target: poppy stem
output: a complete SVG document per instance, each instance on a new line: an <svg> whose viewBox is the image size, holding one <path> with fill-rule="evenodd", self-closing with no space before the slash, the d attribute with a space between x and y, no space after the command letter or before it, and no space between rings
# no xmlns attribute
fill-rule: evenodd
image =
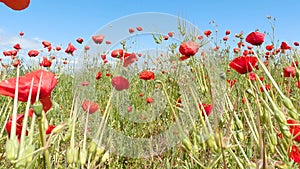
<svg viewBox="0 0 300 169"><path fill-rule="evenodd" d="M40 135L41 143L44 148L44 154L43 158L44 168L51 169L51 164L50 162L48 149L45 141L45 133L42 122L42 117L38 117L37 120L38 118L38 126Z"/></svg>

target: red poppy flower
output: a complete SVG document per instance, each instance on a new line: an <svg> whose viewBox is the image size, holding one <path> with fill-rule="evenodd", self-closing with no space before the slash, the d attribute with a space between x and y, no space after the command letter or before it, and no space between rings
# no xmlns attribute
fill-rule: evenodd
<svg viewBox="0 0 300 169"><path fill-rule="evenodd" d="M83 38L77 38L76 41L80 44L84 43L83 42Z"/></svg>
<svg viewBox="0 0 300 169"><path fill-rule="evenodd" d="M299 42L294 42L295 47L296 46L299 46Z"/></svg>
<svg viewBox="0 0 300 169"><path fill-rule="evenodd" d="M257 31L255 32L251 32L251 33L247 35L246 39L246 43L247 42L255 46L259 46L260 45L264 42L265 34L261 33Z"/></svg>
<svg viewBox="0 0 300 169"><path fill-rule="evenodd" d="M271 45L267 45L266 48L266 50L270 51L273 50L274 47L272 43Z"/></svg>
<svg viewBox="0 0 300 169"><path fill-rule="evenodd" d="M20 33L19 31L19 35L22 37L24 34L25 33L21 31Z"/></svg>
<svg viewBox="0 0 300 169"><path fill-rule="evenodd" d="M3 51L3 55L6 56L11 56L12 55L11 51Z"/></svg>
<svg viewBox="0 0 300 169"><path fill-rule="evenodd" d="M83 110L87 113L92 114L96 112L99 108L99 105L96 103L89 100L85 100L81 103L83 104L81 105Z"/></svg>
<svg viewBox="0 0 300 169"><path fill-rule="evenodd" d="M230 67L238 72L238 73L243 74L247 73L252 71L252 67L255 67L258 61L258 59L256 57L252 56L242 56L238 57L231 61L229 64Z"/></svg>
<svg viewBox="0 0 300 169"><path fill-rule="evenodd" d="M111 41L105 41L106 44L109 45L111 44Z"/></svg>
<svg viewBox="0 0 300 169"><path fill-rule="evenodd" d="M39 99L43 106L43 109L46 113L52 106L51 97L51 93L53 89L54 89L58 82L59 81L55 78L55 74L51 72L43 70L38 70L26 74L25 76L20 76L19 79L18 100L22 102L27 102L29 94L32 79L34 78L31 98L31 102L32 104L35 102L39 86L40 78L41 80L40 91L39 95ZM16 78L10 78L12 79L5 80L1 82L0 83L0 94L6 96L8 96L14 98L15 89L16 85Z"/></svg>
<svg viewBox="0 0 300 169"><path fill-rule="evenodd" d="M254 81L256 81L256 74L252 72L251 71L248 75L248 79Z"/></svg>
<svg viewBox="0 0 300 169"><path fill-rule="evenodd" d="M230 30L226 30L225 35L229 35L231 33Z"/></svg>
<svg viewBox="0 0 300 169"><path fill-rule="evenodd" d="M295 162L299 164L300 164L300 151L296 146L292 146L290 151L289 154L289 158L293 160Z"/></svg>
<svg viewBox="0 0 300 169"><path fill-rule="evenodd" d="M47 127L46 133L47 135L52 133L52 130L57 126L52 125L48 125L48 129Z"/></svg>
<svg viewBox="0 0 300 169"><path fill-rule="evenodd" d="M16 134L19 140L20 140L22 128L22 123L24 116L24 114L18 114L16 118ZM8 134L8 136L10 136L12 125L12 117L9 117L8 121L6 123L5 127L6 131ZM28 131L26 129L26 135L28 135Z"/></svg>
<svg viewBox="0 0 300 169"><path fill-rule="evenodd" d="M171 37L175 36L174 35L174 32L168 32L168 36Z"/></svg>
<svg viewBox="0 0 300 169"><path fill-rule="evenodd" d="M154 98L150 97L148 97L145 99L148 104L149 102L149 104L154 102Z"/></svg>
<svg viewBox="0 0 300 169"><path fill-rule="evenodd" d="M208 104L202 103L203 109L204 107L204 112L202 111L202 116L205 116L205 113L207 117L208 116L211 114L212 110L212 104ZM202 109L201 105L199 103L199 107L201 111Z"/></svg>
<svg viewBox="0 0 300 169"><path fill-rule="evenodd" d="M296 67L298 67L299 63L298 61L294 61L296 62L292 62L291 66Z"/></svg>
<svg viewBox="0 0 300 169"><path fill-rule="evenodd" d="M61 49L61 47L60 46L56 46L55 50L56 48L56 51L60 51Z"/></svg>
<svg viewBox="0 0 300 169"><path fill-rule="evenodd" d="M13 46L16 50L20 50L21 48L20 44L18 43Z"/></svg>
<svg viewBox="0 0 300 169"><path fill-rule="evenodd" d="M42 41L42 43L45 49L46 48L48 47L51 46L51 43L47 41Z"/></svg>
<svg viewBox="0 0 300 169"><path fill-rule="evenodd" d="M168 40L169 38L170 37L166 35L164 36L163 37L164 40Z"/></svg>
<svg viewBox="0 0 300 169"><path fill-rule="evenodd" d="M289 128L291 134L295 137L294 140L298 142L300 142L300 124L296 121L292 119L288 119L287 122L289 124L291 124Z"/></svg>
<svg viewBox="0 0 300 169"><path fill-rule="evenodd" d="M67 49L66 47L65 53L70 54L73 56L73 52L76 50L78 50L71 44L73 43L69 43Z"/></svg>
<svg viewBox="0 0 300 169"><path fill-rule="evenodd" d="M102 76L102 72L99 71L96 75L96 80L99 80Z"/></svg>
<svg viewBox="0 0 300 169"><path fill-rule="evenodd" d="M131 112L133 108L131 107L133 106L128 106L127 108L127 112Z"/></svg>
<svg viewBox="0 0 300 169"><path fill-rule="evenodd" d="M91 48L90 47L86 45L85 47L84 45L84 50L87 51Z"/></svg>
<svg viewBox="0 0 300 169"><path fill-rule="evenodd" d="M134 33L134 28L129 28L129 30L128 30L130 34Z"/></svg>
<svg viewBox="0 0 300 169"><path fill-rule="evenodd" d="M123 60L122 58L123 62L123 66L126 67L138 60L135 53L133 53L129 54L129 53L125 53L125 55L126 56L126 54L129 55L129 56L125 57L124 58Z"/></svg>
<svg viewBox="0 0 300 169"><path fill-rule="evenodd" d="M209 30L205 30L204 33L205 36L208 37L210 36L212 32Z"/></svg>
<svg viewBox="0 0 300 169"><path fill-rule="evenodd" d="M223 39L223 41L227 41L228 40L228 36L224 36Z"/></svg>
<svg viewBox="0 0 300 169"><path fill-rule="evenodd" d="M236 79L233 80L227 79L228 84L229 83L231 89L233 86L234 86L237 81Z"/></svg>
<svg viewBox="0 0 300 169"><path fill-rule="evenodd" d="M16 67L20 65L21 65L21 63L19 59L15 59L12 64L12 66Z"/></svg>
<svg viewBox="0 0 300 169"><path fill-rule="evenodd" d="M112 78L111 82L113 87L118 91L125 90L129 88L129 83L127 79L121 76L116 76Z"/></svg>
<svg viewBox="0 0 300 169"><path fill-rule="evenodd" d="M101 57L102 60L105 60L106 58L106 54L102 54Z"/></svg>
<svg viewBox="0 0 300 169"><path fill-rule="evenodd" d="M285 67L283 71L284 75L284 77L295 77L296 75L296 68L292 66L287 66L289 67Z"/></svg>
<svg viewBox="0 0 300 169"><path fill-rule="evenodd" d="M144 70L146 71L141 72L139 76L140 79L147 80L154 80L155 76L154 72L148 70Z"/></svg>
<svg viewBox="0 0 300 169"><path fill-rule="evenodd" d="M290 50L291 48L287 43L283 41L281 44L280 49L285 50Z"/></svg>
<svg viewBox="0 0 300 169"><path fill-rule="evenodd" d="M142 31L144 29L140 26L138 26L135 28L139 31Z"/></svg>
<svg viewBox="0 0 300 169"><path fill-rule="evenodd" d="M111 52L111 56L114 58L119 58L123 57L123 49L116 49Z"/></svg>
<svg viewBox="0 0 300 169"><path fill-rule="evenodd" d="M101 35L98 35L92 36L92 41L93 39L94 43L99 44L101 44L103 41L105 37L102 33Z"/></svg>
<svg viewBox="0 0 300 169"><path fill-rule="evenodd" d="M29 57L35 57L39 55L39 52L36 50L30 50L28 53Z"/></svg>
<svg viewBox="0 0 300 169"><path fill-rule="evenodd" d="M187 41L189 42L185 42L181 43L181 44L179 48L179 52L183 55L187 56L191 56L195 55L198 51L200 46L199 45L198 43L191 41Z"/></svg>
<svg viewBox="0 0 300 169"><path fill-rule="evenodd" d="M30 0L0 0L1 3L2 1L5 5L14 10L22 10L28 7L30 2Z"/></svg>
<svg viewBox="0 0 300 169"><path fill-rule="evenodd" d="M43 57L43 60L40 64L40 66L47 67L49 67L53 64L52 63L47 57Z"/></svg>
<svg viewBox="0 0 300 169"><path fill-rule="evenodd" d="M265 84L265 87L266 91L269 91L271 87L270 84ZM260 91L263 92L264 92L264 91L263 87L260 87Z"/></svg>

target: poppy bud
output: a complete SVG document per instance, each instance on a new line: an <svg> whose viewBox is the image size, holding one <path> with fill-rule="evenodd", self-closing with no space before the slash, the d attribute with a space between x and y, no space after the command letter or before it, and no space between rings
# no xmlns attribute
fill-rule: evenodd
<svg viewBox="0 0 300 169"><path fill-rule="evenodd" d="M102 156L101 163L102 163L109 159L109 151L106 151L104 155Z"/></svg>
<svg viewBox="0 0 300 169"><path fill-rule="evenodd" d="M59 124L61 125L57 125L52 131L53 134L57 134L62 131L62 130L64 126L64 124Z"/></svg>
<svg viewBox="0 0 300 169"><path fill-rule="evenodd" d="M6 143L6 152L7 158L11 161L15 160L17 158L18 152L18 142L16 137L13 138L15 139L8 139Z"/></svg>
<svg viewBox="0 0 300 169"><path fill-rule="evenodd" d="M185 149L189 151L191 151L193 146L189 138L185 138L182 142L184 146Z"/></svg>
<svg viewBox="0 0 300 169"><path fill-rule="evenodd" d="M34 112L38 118L39 117L42 115L43 108L43 105L39 102L37 102L33 104L32 107L34 111Z"/></svg>
<svg viewBox="0 0 300 169"><path fill-rule="evenodd" d="M84 149L80 151L80 161L81 165L84 165L86 161L87 157L87 151Z"/></svg>
<svg viewBox="0 0 300 169"><path fill-rule="evenodd" d="M74 162L74 152L75 154L74 149L68 149L67 152L66 156L67 154L67 161L70 165L71 164Z"/></svg>
<svg viewBox="0 0 300 169"><path fill-rule="evenodd" d="M91 142L90 141L89 152L90 153L92 154L96 151L97 145L94 140Z"/></svg>

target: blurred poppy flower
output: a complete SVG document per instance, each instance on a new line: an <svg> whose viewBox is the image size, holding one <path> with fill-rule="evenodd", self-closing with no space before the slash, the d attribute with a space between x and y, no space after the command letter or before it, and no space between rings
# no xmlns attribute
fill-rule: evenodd
<svg viewBox="0 0 300 169"><path fill-rule="evenodd" d="M16 121L16 134L18 138L18 140L20 140L22 129L22 123L24 116L24 114L17 114ZM9 138L10 137L12 125L12 117L11 115L5 125L5 129L8 134ZM26 129L26 136L28 135L28 131Z"/></svg>
<svg viewBox="0 0 300 169"><path fill-rule="evenodd" d="M19 35L22 37L24 34L25 33L21 31L20 33L19 31Z"/></svg>
<svg viewBox="0 0 300 169"><path fill-rule="evenodd" d="M114 58L119 58L123 57L123 49L116 49L111 52L111 56Z"/></svg>
<svg viewBox="0 0 300 169"><path fill-rule="evenodd" d="M200 46L199 45L198 43L191 41L187 41L189 42L185 42L181 43L180 48L179 46L179 51L182 55L189 56L187 57L195 55L198 51Z"/></svg>
<svg viewBox="0 0 300 169"><path fill-rule="evenodd" d="M295 47L296 46L299 46L299 42L294 42Z"/></svg>
<svg viewBox="0 0 300 169"><path fill-rule="evenodd" d="M30 0L0 0L1 3L2 1L5 5L14 10L21 10L25 9L29 6Z"/></svg>
<svg viewBox="0 0 300 169"><path fill-rule="evenodd" d="M73 56L73 52L76 50L78 50L71 44L73 43L69 43L67 49L66 47L65 53L70 54Z"/></svg>
<svg viewBox="0 0 300 169"><path fill-rule="evenodd" d="M18 43L13 46L16 50L20 50L21 48L20 44Z"/></svg>
<svg viewBox="0 0 300 169"><path fill-rule="evenodd" d="M139 31L142 31L144 29L140 26L138 26L135 28Z"/></svg>
<svg viewBox="0 0 300 169"><path fill-rule="evenodd" d="M43 106L43 109L46 113L52 106L51 97L51 93L53 89L54 89L58 82L59 81L55 78L55 74L49 71L42 70L38 70L25 74L27 75L21 76L19 78L18 99L19 101L23 102L27 102L29 95L30 88L32 79L34 78L31 99L31 103L32 105L35 101L37 96L39 86L40 78L41 80L40 91L39 95L39 99ZM15 89L16 85L16 78L10 78L12 79L5 80L1 82L0 83L0 94L6 96L8 96L14 98Z"/></svg>
<svg viewBox="0 0 300 169"><path fill-rule="evenodd" d="M49 67L53 64L52 63L47 57L43 57L43 60L40 64L40 66L47 67Z"/></svg>
<svg viewBox="0 0 300 169"><path fill-rule="evenodd" d="M31 57L35 57L39 55L39 51L35 50L31 50L28 52L28 56Z"/></svg>
<svg viewBox="0 0 300 169"><path fill-rule="evenodd" d="M168 36L171 37L175 36L174 35L174 32L168 32Z"/></svg>
<svg viewBox="0 0 300 169"><path fill-rule="evenodd" d="M226 30L225 35L229 35L231 33L230 30Z"/></svg>
<svg viewBox="0 0 300 169"><path fill-rule="evenodd" d="M139 76L140 79L147 80L154 80L155 76L154 72L148 70L144 70L146 71L141 72Z"/></svg>
<svg viewBox="0 0 300 169"><path fill-rule="evenodd" d="M287 66L289 67L285 67L283 71L284 77L295 77L296 75L296 68L292 66Z"/></svg>
<svg viewBox="0 0 300 169"><path fill-rule="evenodd" d="M241 56L239 57L238 57L233 60L229 63L229 66L236 71L241 74L244 74L252 71L252 67L255 67L258 61L258 59L256 57L252 56Z"/></svg>
<svg viewBox="0 0 300 169"><path fill-rule="evenodd" d="M266 50L270 51L273 50L274 46L272 43L271 45L267 45L266 48Z"/></svg>
<svg viewBox="0 0 300 169"><path fill-rule="evenodd" d="M281 44L280 49L283 50L290 50L291 48L287 43L283 41Z"/></svg>
<svg viewBox="0 0 300 169"><path fill-rule="evenodd" d="M296 67L298 67L299 63L298 61L293 61L295 62L292 62L291 66Z"/></svg>
<svg viewBox="0 0 300 169"><path fill-rule="evenodd" d="M61 49L61 47L60 46L56 46L55 50L58 51L62 50Z"/></svg>
<svg viewBox="0 0 300 169"><path fill-rule="evenodd" d="M202 108L200 103L199 106L200 110L202 110L202 117L203 115L204 117L206 113L206 116L209 116L211 114L212 110L212 104L208 104L202 103L203 109ZM203 110L204 109L204 112Z"/></svg>
<svg viewBox="0 0 300 169"><path fill-rule="evenodd" d="M210 36L212 32L209 30L205 30L204 33L205 36L208 37Z"/></svg>
<svg viewBox="0 0 300 169"><path fill-rule="evenodd" d="M14 59L13 64L12 62L12 66L16 67L20 65L21 65L21 63L19 59Z"/></svg>
<svg viewBox="0 0 300 169"><path fill-rule="evenodd" d="M103 41L105 37L102 33L101 35L98 35L92 36L92 41L93 39L94 43L99 44L101 44Z"/></svg>
<svg viewBox="0 0 300 169"><path fill-rule="evenodd" d="M293 160L295 162L299 164L300 164L300 150L296 147L298 146L292 146L290 150L289 151L289 158Z"/></svg>
<svg viewBox="0 0 300 169"><path fill-rule="evenodd" d="M265 86L264 86L267 92L268 91L271 89L271 88L270 84L265 84ZM260 91L263 92L264 92L264 91L263 87L260 87Z"/></svg>
<svg viewBox="0 0 300 169"><path fill-rule="evenodd" d="M48 125L48 129L47 127L46 133L47 135L52 133L52 130L57 126L52 125Z"/></svg>
<svg viewBox="0 0 300 169"><path fill-rule="evenodd" d="M134 28L129 28L128 30L130 34L134 33Z"/></svg>
<svg viewBox="0 0 300 169"><path fill-rule="evenodd" d="M83 42L83 38L77 38L76 41L80 44L84 43Z"/></svg>
<svg viewBox="0 0 300 169"><path fill-rule="evenodd" d="M99 80L102 76L102 72L99 71L96 75L96 80Z"/></svg>
<svg viewBox="0 0 300 169"><path fill-rule="evenodd" d="M118 91L125 90L129 88L129 83L127 79L121 76L116 76L112 78L111 82L113 87Z"/></svg>
<svg viewBox="0 0 300 169"><path fill-rule="evenodd" d="M259 46L260 45L264 42L265 34L261 33L257 31L253 32L251 32L251 33L247 35L246 39L246 43L247 42L255 46Z"/></svg>
<svg viewBox="0 0 300 169"><path fill-rule="evenodd" d="M51 46L51 43L47 41L42 41L42 43L45 49L46 48L48 47Z"/></svg>
<svg viewBox="0 0 300 169"><path fill-rule="evenodd" d="M154 98L150 97L148 97L145 99L148 104L149 102L149 104L154 102Z"/></svg>
<svg viewBox="0 0 300 169"><path fill-rule="evenodd" d="M252 72L251 71L248 75L248 79L254 81L256 81L256 74Z"/></svg>
<svg viewBox="0 0 300 169"><path fill-rule="evenodd" d="M237 81L236 79L233 80L227 79L228 84L229 82L230 88L234 88L233 87Z"/></svg>
<svg viewBox="0 0 300 169"><path fill-rule="evenodd" d="M292 119L289 119L288 118L287 123L291 125L289 127L290 133L294 136L294 140L298 142L300 142L300 124L296 121Z"/></svg>
<svg viewBox="0 0 300 169"><path fill-rule="evenodd" d="M96 103L89 100L84 100L81 105L83 110L87 113L92 114L96 112L99 108L99 105Z"/></svg>
<svg viewBox="0 0 300 169"><path fill-rule="evenodd" d="M129 53L125 53L125 56L127 54L127 57L124 56L124 59L122 59L123 61L123 66L126 67L138 60L135 53L130 53L132 54Z"/></svg>

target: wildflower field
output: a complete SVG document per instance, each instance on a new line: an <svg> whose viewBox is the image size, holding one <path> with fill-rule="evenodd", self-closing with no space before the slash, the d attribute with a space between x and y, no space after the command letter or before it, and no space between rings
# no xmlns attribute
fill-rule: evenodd
<svg viewBox="0 0 300 169"><path fill-rule="evenodd" d="M299 116L300 82L298 61L299 57L299 42L287 42L276 39L274 25L276 18L267 16L267 22L270 22L271 31L233 32L226 30L210 29L199 31L181 18L176 19L176 26L164 32L151 32L147 25L134 25L122 28L126 35L124 39L109 39L118 32L102 33L104 28L87 39L79 38L71 41L67 44L54 44L46 40L42 41L40 49L23 50L22 41L27 32L19 32L20 42L1 52L0 61L0 168L208 168L300 168L300 135ZM151 43L155 48L140 47L141 42L146 46ZM211 25L216 25L212 20Z"/></svg>

